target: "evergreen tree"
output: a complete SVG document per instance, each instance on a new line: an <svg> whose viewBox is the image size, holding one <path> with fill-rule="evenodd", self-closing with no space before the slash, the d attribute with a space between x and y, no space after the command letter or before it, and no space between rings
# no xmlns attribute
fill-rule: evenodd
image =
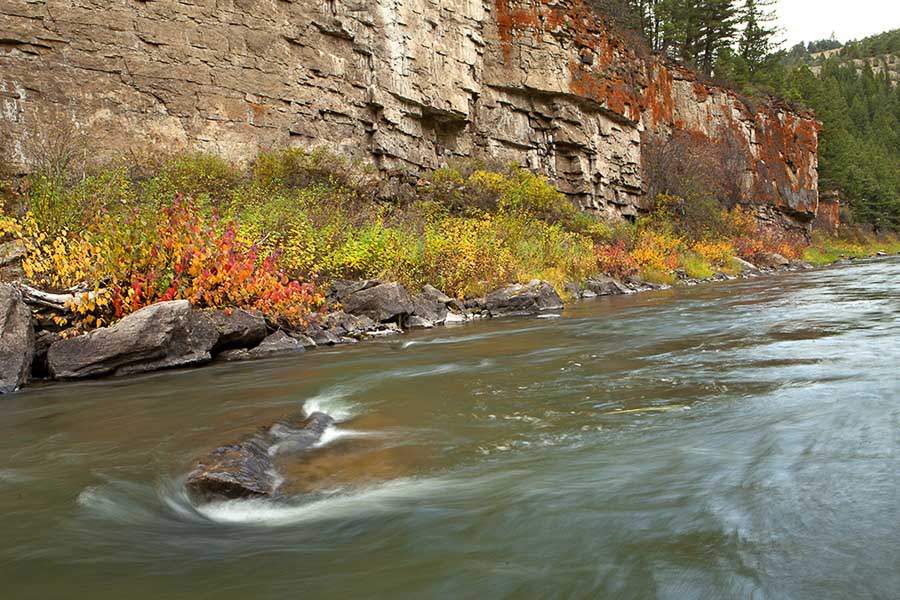
<svg viewBox="0 0 900 600"><path fill-rule="evenodd" d="M742 29L739 44L739 54L745 62L750 72L754 73L767 65L773 49L773 38L778 30L771 25L775 19L773 8L774 0L745 0L740 18Z"/></svg>

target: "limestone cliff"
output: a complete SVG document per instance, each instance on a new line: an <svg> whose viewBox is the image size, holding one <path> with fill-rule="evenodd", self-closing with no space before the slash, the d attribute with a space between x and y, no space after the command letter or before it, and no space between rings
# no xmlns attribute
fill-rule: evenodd
<svg viewBox="0 0 900 600"><path fill-rule="evenodd" d="M459 156L489 156L520 163L544 173L585 209L632 216L645 207L641 164L643 135L681 129L706 139L731 139L739 158L739 184L746 200L796 224L811 221L817 206L817 124L811 116L768 105L752 112L731 91L699 84L691 74L632 51L580 0L0 0L0 133L15 161L28 163L29 136L48 123L68 120L89 135L94 151L110 154L137 147L198 147L241 160L266 147L326 145L371 161L398 179L416 175Z"/></svg>

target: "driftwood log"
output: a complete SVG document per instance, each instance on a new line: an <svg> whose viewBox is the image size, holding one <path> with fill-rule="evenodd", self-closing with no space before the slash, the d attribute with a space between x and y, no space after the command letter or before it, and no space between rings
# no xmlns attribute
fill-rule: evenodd
<svg viewBox="0 0 900 600"><path fill-rule="evenodd" d="M102 295L106 291L101 289L96 291L80 290L76 288L70 289L63 293L53 293L44 291L19 282L16 286L21 291L24 302L31 306L50 309L62 313L71 312L71 307L81 302L92 300Z"/></svg>

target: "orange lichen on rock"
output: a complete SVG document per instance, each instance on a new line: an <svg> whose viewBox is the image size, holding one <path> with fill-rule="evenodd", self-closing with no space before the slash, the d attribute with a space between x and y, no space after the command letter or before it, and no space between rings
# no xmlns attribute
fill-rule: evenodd
<svg viewBox="0 0 900 600"><path fill-rule="evenodd" d="M671 72L664 65L656 64L651 68L647 86L641 99L641 108L645 111L649 111L651 119L650 125L654 127L663 124L672 123L674 114L674 107L673 78Z"/></svg>
<svg viewBox="0 0 900 600"><path fill-rule="evenodd" d="M709 88L705 85L699 82L695 81L693 86L694 90L694 94L698 102L705 102L709 96L710 92Z"/></svg>
<svg viewBox="0 0 900 600"><path fill-rule="evenodd" d="M754 201L773 205L795 215L803 215L808 219L813 219L818 205L817 182L817 152L819 124L806 116L792 113L777 107L769 106L763 108L757 115L757 132L758 153L755 171Z"/></svg>

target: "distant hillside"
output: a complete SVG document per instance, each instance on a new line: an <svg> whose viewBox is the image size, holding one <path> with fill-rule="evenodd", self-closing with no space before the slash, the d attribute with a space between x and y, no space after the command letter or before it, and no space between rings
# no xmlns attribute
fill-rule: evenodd
<svg viewBox="0 0 900 600"><path fill-rule="evenodd" d="M778 92L785 97L812 108L824 126L820 139L820 183L823 190L836 190L851 209L856 220L884 227L900 228L900 84L900 29L888 32L843 45L831 40L799 44L784 54L785 78Z"/></svg>
<svg viewBox="0 0 900 600"><path fill-rule="evenodd" d="M842 45L834 40L822 40L805 44L798 44L787 53L786 62L793 67L805 63L817 75L821 74L826 61L833 60L844 66L852 66L861 72L867 65L876 76L884 73L894 86L900 82L900 28L880 34Z"/></svg>

